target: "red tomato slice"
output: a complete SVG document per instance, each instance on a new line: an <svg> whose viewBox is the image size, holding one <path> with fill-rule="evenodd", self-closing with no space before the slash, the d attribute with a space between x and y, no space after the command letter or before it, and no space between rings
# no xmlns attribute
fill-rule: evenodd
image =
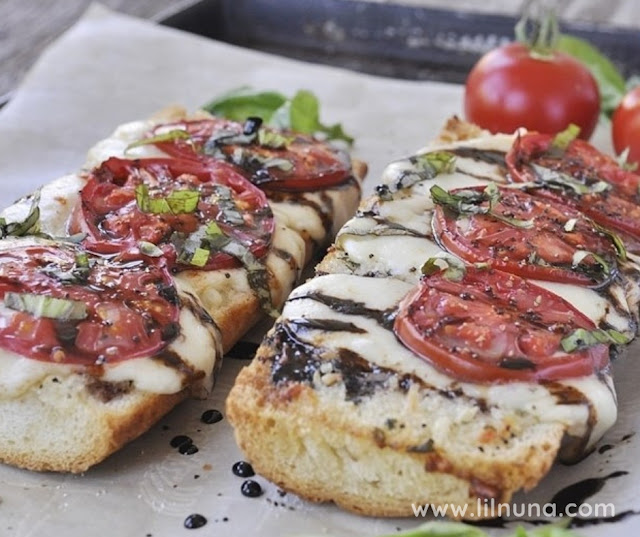
<svg viewBox="0 0 640 537"><path fill-rule="evenodd" d="M516 182L532 182L544 185L546 181L536 172L533 165L564 174L574 180L578 186L591 187L601 181L609 184L611 188L602 192L591 192L580 194L570 187L559 189L543 188L535 191L536 195L542 195L556 200L570 203L602 225L629 235L636 240L640 239L640 176L621 168L614 159L601 153L587 142L580 140L573 140L565 150L554 150L553 145L553 137L545 134L530 133L518 138L507 155L506 160L511 179ZM629 251L637 253L632 243Z"/></svg>
<svg viewBox="0 0 640 537"><path fill-rule="evenodd" d="M162 158L131 160L111 158L90 173L86 186L81 190L81 203L73 215L70 231L87 233L90 241L107 241L124 245L136 246L141 240L160 246L170 259L178 257L176 268L180 270L199 268L210 270L241 266L238 260L224 252L211 252L204 266L197 267L189 262L180 260L176 237L184 238L213 222L225 235L242 244L256 257L263 257L268 252L274 227L274 221L265 194L224 162L212 161L205 163L199 161ZM142 185L147 187L149 200L169 199L172 194L188 192L196 193L197 206L186 212L166 209L154 213L140 206L136 198L136 191Z"/></svg>
<svg viewBox="0 0 640 537"><path fill-rule="evenodd" d="M558 296L530 283L519 277L494 270L483 270L468 266L465 276L459 281L448 280L441 272L424 278L418 288L402 301L394 325L394 331L404 345L437 368L462 381L485 383L554 380L584 376L601 370L609 364L608 345L599 344L569 353L562 350L561 340L576 329L595 330L595 326L588 318Z"/></svg>
<svg viewBox="0 0 640 537"><path fill-rule="evenodd" d="M511 188L498 188L499 200L491 209L492 214L530 227L512 226L490 214L471 214L459 215L441 205L436 206L433 223L438 238L447 250L469 262L488 262L493 267L522 277L597 287L607 285L616 274L616 251L611 239L597 230L591 221L578 211L543 198L537 198L525 192ZM481 194L485 187L450 190L451 195L466 191ZM581 251L590 252L598 257L590 255L583 258L574 267L574 256ZM478 208L489 209L489 200L478 203Z"/></svg>
<svg viewBox="0 0 640 537"><path fill-rule="evenodd" d="M22 296L36 295L36 300L60 299L85 304L84 317L57 318L45 309L41 316L30 310L12 309L5 304L0 313L0 347L36 360L72 364L95 365L157 355L179 334L179 302L172 278L164 266L146 258L129 256L125 262L111 257L83 251L72 246L30 246L0 252L0 297L6 301L6 293L18 293ZM78 266L78 256L86 254L86 262Z"/></svg>
<svg viewBox="0 0 640 537"><path fill-rule="evenodd" d="M287 141L285 146L277 148L262 145L251 135L241 142L237 139L243 135L244 125L227 119L213 118L204 120L179 122L156 127L151 135L178 129L189 133L190 138L155 143L165 153L178 158L210 158L223 159L238 166L246 177L255 184L266 190L291 191L305 191L321 189L344 183L351 175L351 166L348 156L326 144L304 135L287 131L280 131L270 128L266 131ZM215 144L210 141L218 139Z"/></svg>

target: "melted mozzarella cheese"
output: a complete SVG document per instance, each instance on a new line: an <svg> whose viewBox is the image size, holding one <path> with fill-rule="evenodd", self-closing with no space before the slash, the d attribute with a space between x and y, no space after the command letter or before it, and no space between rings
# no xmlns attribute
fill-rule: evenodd
<svg viewBox="0 0 640 537"><path fill-rule="evenodd" d="M128 159L162 157L168 157L168 155L160 150L154 144L143 145L127 149L129 145L144 138L147 133L157 124L153 121L148 120L144 121L136 121L127 123L120 126L115 130L111 136L99 142L90 149L87 156L87 160L85 164L85 169L92 169L111 157L128 158Z"/></svg>
<svg viewBox="0 0 640 537"><path fill-rule="evenodd" d="M380 325L375 319L361 315L352 315L341 313L314 299L312 294L321 293L333 297L362 303L368 308L384 311L395 307L404 296L413 289L412 285L398 280L375 278L367 278L342 274L332 274L314 278L295 290L283 311L283 319L315 318L348 322L363 330L360 334L353 331L328 331L316 330L302 337L315 346L332 350L349 349L377 366L392 370L400 375L415 375L434 390L460 390L470 398L483 399L490 408L509 416L516 416L520 413L525 412L536 417L539 422L563 424L568 434L575 436L589 436L587 445L593 445L614 422L616 417L616 401L610 377L605 373L600 377L595 375L558 382L559 385L570 386L584 395L586 404L564 404L544 385L525 382L516 382L504 384L478 384L461 382L437 369L401 344L392 331ZM472 403L460 396L454 404L462 406ZM590 425L590 405L595 424Z"/></svg>
<svg viewBox="0 0 640 537"><path fill-rule="evenodd" d="M40 189L40 200L38 205L40 212L40 231L44 233L55 237L67 235L68 219L79 200L79 193L85 184L83 177L76 174L70 174L45 185ZM22 221L27 215L31 206L31 195L18 201L1 212L0 215L9 222Z"/></svg>

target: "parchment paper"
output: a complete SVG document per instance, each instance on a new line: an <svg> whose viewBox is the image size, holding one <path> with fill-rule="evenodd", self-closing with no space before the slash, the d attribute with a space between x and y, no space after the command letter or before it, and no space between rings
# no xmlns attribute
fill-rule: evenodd
<svg viewBox="0 0 640 537"><path fill-rule="evenodd" d="M370 164L369 191L388 162L410 153L435 136L448 115L461 114L462 88L450 85L377 78L331 68L301 63L226 45L109 12L96 5L79 22L44 53L8 106L0 112L0 202L2 206L63 174L79 170L89 147L112 131L120 123L147 116L170 103L193 108L230 89L248 84L260 89L275 89L291 95L300 88L309 88L320 97L325 122L340 121L357 139L355 154ZM295 535L374 536L416 526L421 519L375 520L347 514L334 507L310 505L289 494L281 496L276 487L257 477L267 492L254 500L240 495L241 479L231 473L231 465L242 458L226 421L208 426L199 421L203 409L224 409L224 398L242 361L229 359L211 400L183 404L148 433L83 476L32 473L0 465L0 535L23 537L49 536L84 537L93 535L173 537L185 534L236 536L257 535L268 537ZM574 467L557 466L533 493L519 496L515 501L546 502L562 487L586 478L601 477L622 469L630 473L607 482L601 492L587 502L614 502L617 512L640 509L640 483L637 478L640 455L637 436L621 440L639 428L638 348L635 344L616 364L616 382L620 401L619 422L600 444L614 446L602 454L596 452ZM627 536L640 529L640 517L628 516L618 523L587 527L579 531L585 535ZM200 451L193 456L180 455L168 442L177 434L189 434ZM185 530L182 522L191 513L201 513L209 521L199 530ZM595 139L602 148L608 146L606 131L602 128ZM489 530L500 536L505 530Z"/></svg>

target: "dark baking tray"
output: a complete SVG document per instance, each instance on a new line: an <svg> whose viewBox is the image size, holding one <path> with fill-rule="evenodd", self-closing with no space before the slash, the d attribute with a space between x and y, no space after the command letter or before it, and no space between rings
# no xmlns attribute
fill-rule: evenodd
<svg viewBox="0 0 640 537"><path fill-rule="evenodd" d="M469 70L482 54L500 43L513 40L514 17L348 0L204 0L163 20L162 24L237 45L306 61L333 65L377 75L406 79L431 80L463 83ZM574 35L588 39L614 61L626 77L640 72L640 32L606 26L571 23L562 23L562 29Z"/></svg>

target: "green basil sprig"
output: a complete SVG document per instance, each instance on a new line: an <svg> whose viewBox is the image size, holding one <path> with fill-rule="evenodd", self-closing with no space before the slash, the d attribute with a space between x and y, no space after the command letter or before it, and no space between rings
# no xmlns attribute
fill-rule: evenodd
<svg viewBox="0 0 640 537"><path fill-rule="evenodd" d="M285 129L289 129L300 133L312 135L323 134L328 140L342 140L349 144L353 143L354 139L344 131L341 124L326 125L320 121L320 107L318 99L312 92L305 90L299 90L293 97L289 98L279 92L271 91L256 91L248 87L242 87L231 91L206 104L203 109L214 115L242 122L251 117L261 117L265 125Z"/></svg>

